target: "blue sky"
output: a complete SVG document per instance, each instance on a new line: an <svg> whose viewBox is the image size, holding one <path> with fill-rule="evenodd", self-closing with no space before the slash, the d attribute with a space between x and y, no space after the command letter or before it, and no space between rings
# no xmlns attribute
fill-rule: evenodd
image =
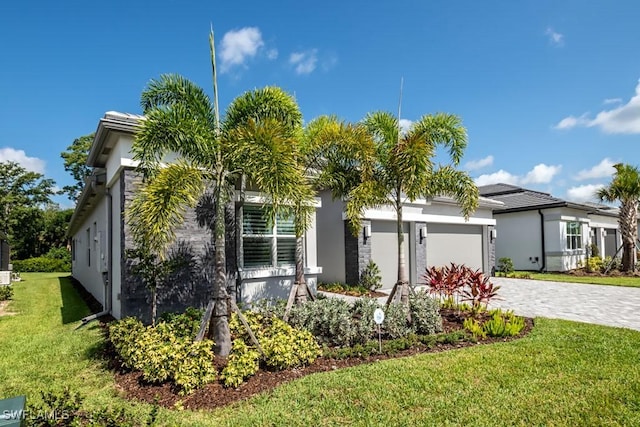
<svg viewBox="0 0 640 427"><path fill-rule="evenodd" d="M631 0L602 1L446 1L342 2L258 1L229 2L162 0L143 2L114 0L107 2L26 0L0 3L0 161L14 160L55 180L60 187L71 182L59 155L75 138L94 131L106 110L140 113L139 97L147 82L163 73L179 73L211 91L208 39L210 22L216 31L221 108L246 90L275 84L294 94L307 121L321 114L335 114L348 121L359 121L367 112L382 110L397 112L400 82L404 78L402 118L408 120L439 111L459 114L468 130L469 144L462 164L479 183L508 182L574 200L584 200L611 177L613 163L621 162L640 164L640 2ZM57 200L67 207L71 203L62 197Z"/></svg>

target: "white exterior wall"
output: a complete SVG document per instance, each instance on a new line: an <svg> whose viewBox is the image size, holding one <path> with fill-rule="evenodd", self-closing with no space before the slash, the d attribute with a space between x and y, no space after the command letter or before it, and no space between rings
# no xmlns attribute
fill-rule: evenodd
<svg viewBox="0 0 640 427"><path fill-rule="evenodd" d="M96 196L97 204L73 236L73 241L75 256L72 262L72 275L105 307L105 282L102 273L107 271L108 260L107 247L107 202L105 197Z"/></svg>
<svg viewBox="0 0 640 427"><path fill-rule="evenodd" d="M574 209L564 208L553 208L545 211L545 240L547 252L547 260L546 271L565 271L578 268L586 261L586 250L585 248L589 241L589 221L586 212ZM582 242L582 248L578 249L568 249L566 241L566 223L575 221L579 222L581 226Z"/></svg>
<svg viewBox="0 0 640 427"><path fill-rule="evenodd" d="M506 257L512 259L515 270L538 270L542 265L543 251L541 241L541 220L537 211L525 211L505 214L497 214L495 217L497 222L496 227L497 232L496 247L496 262L498 265L498 259ZM536 263L536 256L538 259Z"/></svg>

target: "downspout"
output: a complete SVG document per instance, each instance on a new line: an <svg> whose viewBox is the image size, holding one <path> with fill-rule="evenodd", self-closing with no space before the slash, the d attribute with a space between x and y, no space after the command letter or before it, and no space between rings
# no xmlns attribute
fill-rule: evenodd
<svg viewBox="0 0 640 427"><path fill-rule="evenodd" d="M106 188L107 206L108 215L107 222L107 270L104 294L104 304L103 309L101 312L93 314L81 319L82 324L79 327L83 326L93 320L105 315L110 314L111 310L112 292L112 281L113 277L112 268L113 239L112 226L113 221L112 214L113 206L112 195L109 188Z"/></svg>
<svg viewBox="0 0 640 427"><path fill-rule="evenodd" d="M546 259L545 242L544 221L544 216L541 209L537 209L540 216L541 237L542 253L542 263L540 268L540 272L544 272L546 265Z"/></svg>

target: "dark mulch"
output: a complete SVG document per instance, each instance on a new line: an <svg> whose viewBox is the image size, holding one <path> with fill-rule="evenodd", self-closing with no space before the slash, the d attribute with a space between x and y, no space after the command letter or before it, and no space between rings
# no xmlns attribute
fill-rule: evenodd
<svg viewBox="0 0 640 427"><path fill-rule="evenodd" d="M569 272L559 273L573 276L590 277L640 277L640 271L635 271L623 272L616 270L611 270L606 274L599 272L590 272L583 268L567 271Z"/></svg>
<svg viewBox="0 0 640 427"><path fill-rule="evenodd" d="M318 289L321 291L327 293L332 293L350 296L359 297L364 297L364 296L372 298L376 298L385 297L389 295L383 292L375 291L370 291L366 293L362 293L355 291L345 290L347 291L333 291L335 290L330 291L323 289Z"/></svg>
<svg viewBox="0 0 640 427"><path fill-rule="evenodd" d="M259 393L268 391L282 384L314 373L332 371L343 368L390 359L410 356L426 353L432 353L499 342L505 342L520 338L528 334L533 327L533 319L527 318L525 328L518 337L498 338L488 338L477 342L465 341L452 344L437 344L433 347L420 346L400 352L392 356L384 355L376 355L362 358L336 359L320 357L312 364L305 367L280 371L269 371L261 370L236 389L226 388L220 383L212 383L188 396L179 396L168 383L159 385L145 383L141 378L141 373L127 371L114 364L116 387L129 399L134 399L150 403L156 402L160 405L171 408L178 404L185 408L192 409L211 409L228 405L232 403L246 399ZM451 332L460 329L464 318L452 310L442 310L444 331ZM216 365L221 368L224 364L225 360L216 360Z"/></svg>

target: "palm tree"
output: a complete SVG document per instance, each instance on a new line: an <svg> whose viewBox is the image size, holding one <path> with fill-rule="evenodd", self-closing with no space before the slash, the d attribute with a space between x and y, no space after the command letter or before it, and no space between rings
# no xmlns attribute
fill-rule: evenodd
<svg viewBox="0 0 640 427"><path fill-rule="evenodd" d="M382 206L390 206L395 210L397 221L397 263L398 267L397 280L389 300L401 286L400 300L404 303L408 302L409 286L405 269L406 259L403 249L403 206L406 201L412 201L420 197L428 198L440 195L452 196L460 205L463 215L467 218L476 209L478 201L478 189L467 173L455 169L461 159L467 143L466 131L457 116L449 114L426 115L413 123L408 131L401 133L398 119L388 112L376 112L366 116L359 126L340 125L335 129L333 138L342 146L327 156L329 164L325 171L332 176L325 176L324 181L332 191L334 197L343 197L346 201L346 213L354 232L360 230L361 220L366 209ZM449 164L435 166L434 159L438 145L448 149Z"/></svg>
<svg viewBox="0 0 640 427"><path fill-rule="evenodd" d="M622 271L635 271L635 247L638 236L637 225L637 213L640 197L640 171L638 167L620 163L613 166L616 170L609 185L600 189L596 192L596 196L602 201L613 202L620 201L620 207L619 218L618 220L623 242Z"/></svg>
<svg viewBox="0 0 640 427"><path fill-rule="evenodd" d="M152 80L142 94L142 105L145 116L136 135L132 150L146 184L130 211L130 217L140 225L131 230L140 234L150 250L163 255L176 238L172 230L183 221L187 207L193 207L208 188L215 200L212 231L215 251L212 296L214 307L209 330L216 344L215 353L224 356L229 354L231 346L227 306L225 236L225 206L231 201L236 181L242 176L259 188L265 195L265 210L272 221L278 211L297 204L307 204L300 198L308 197L308 192L300 191L304 178L296 162L298 145L294 141L300 131L302 116L294 99L279 88L269 87L245 93L231 102L221 123L219 116L213 30L209 38L211 53L214 96L213 103L201 88L179 75L163 75L157 80ZM163 162L167 153L175 153L180 159L165 166Z"/></svg>

